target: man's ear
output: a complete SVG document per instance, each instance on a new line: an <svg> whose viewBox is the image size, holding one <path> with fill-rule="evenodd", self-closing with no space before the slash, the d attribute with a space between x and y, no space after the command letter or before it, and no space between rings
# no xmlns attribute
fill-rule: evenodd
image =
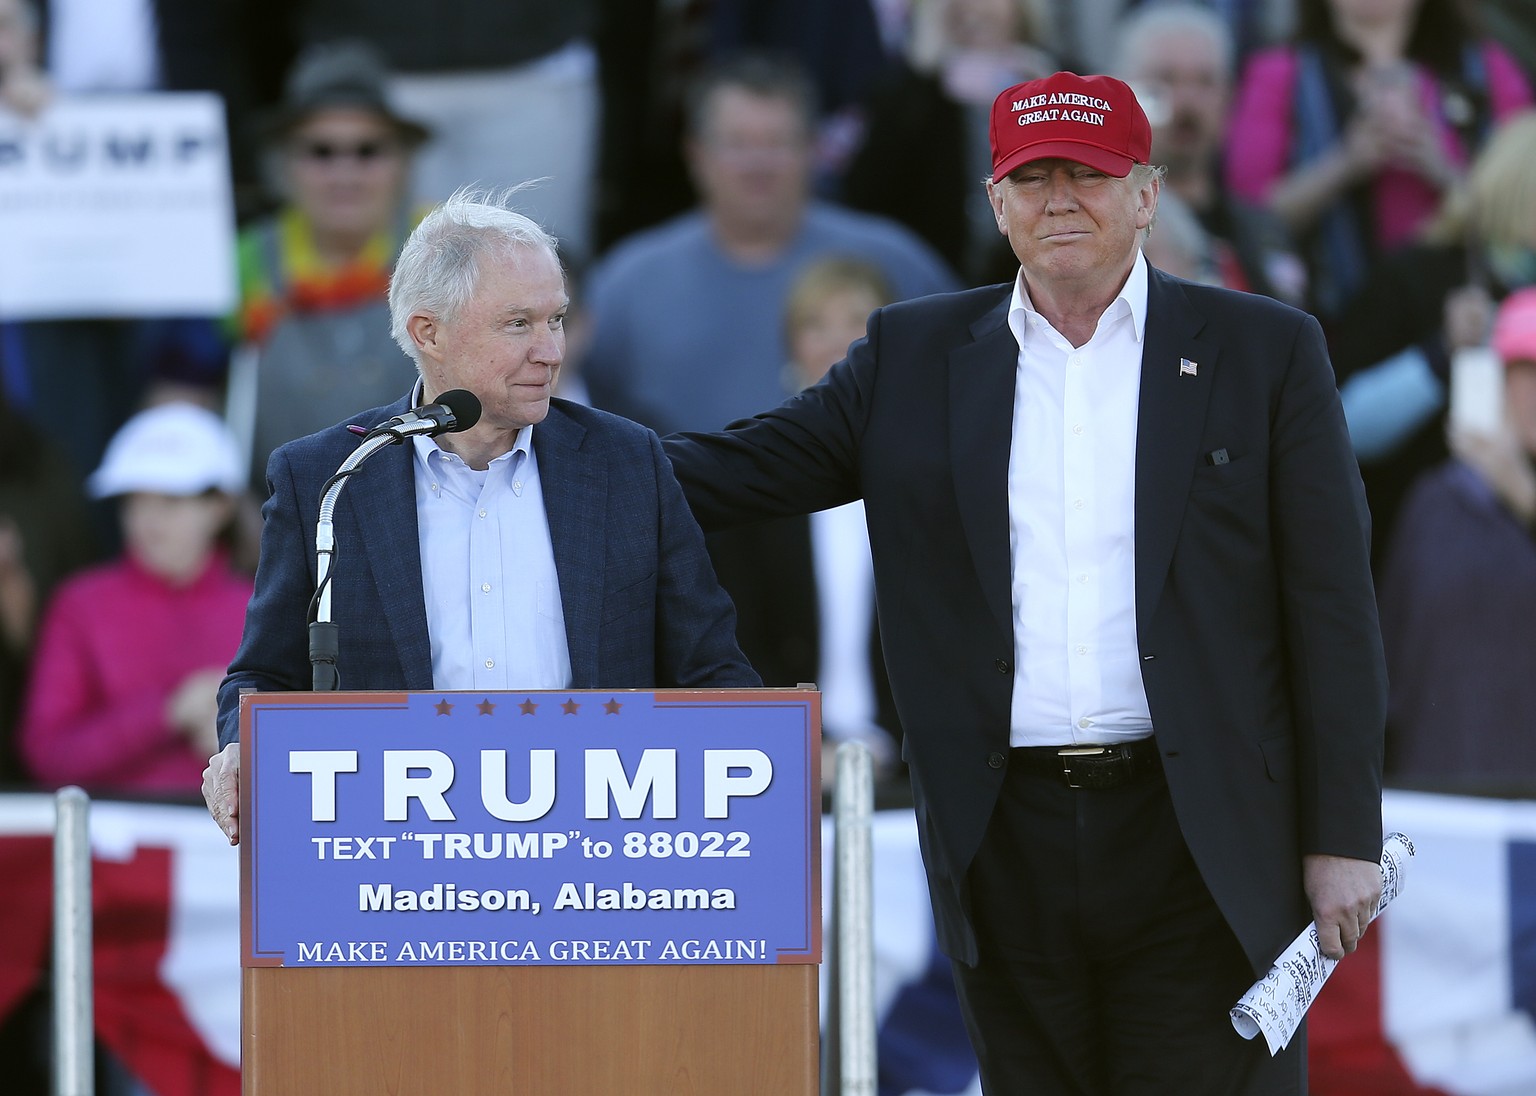
<svg viewBox="0 0 1536 1096"><path fill-rule="evenodd" d="M999 231L1003 236L1007 237L1007 227L1002 206L1002 195L998 183L989 179L984 184L989 202L994 212L994 219Z"/></svg>
<svg viewBox="0 0 1536 1096"><path fill-rule="evenodd" d="M437 343L441 328L433 316L423 313L415 313L407 319L406 329L408 336L423 355L436 358L437 354Z"/></svg>
<svg viewBox="0 0 1536 1096"><path fill-rule="evenodd" d="M1137 228L1142 229L1149 228L1155 221L1161 186L1161 178L1154 175L1142 189L1139 197L1140 201L1137 216Z"/></svg>

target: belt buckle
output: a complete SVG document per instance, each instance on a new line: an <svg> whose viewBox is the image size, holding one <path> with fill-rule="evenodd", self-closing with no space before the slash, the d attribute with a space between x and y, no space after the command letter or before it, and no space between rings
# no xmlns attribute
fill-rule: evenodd
<svg viewBox="0 0 1536 1096"><path fill-rule="evenodd" d="M1081 770L1074 770L1072 763L1073 757L1084 761L1095 760L1119 759L1119 751L1112 747L1095 746L1093 747L1066 747L1057 751L1057 756L1061 760L1063 775L1069 788L1076 789L1094 788L1104 786L1105 782L1101 775L1103 769L1096 765L1085 765Z"/></svg>

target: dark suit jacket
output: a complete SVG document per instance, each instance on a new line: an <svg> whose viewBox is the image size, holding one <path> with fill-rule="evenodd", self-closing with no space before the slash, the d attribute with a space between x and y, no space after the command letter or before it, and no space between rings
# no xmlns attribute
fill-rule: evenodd
<svg viewBox="0 0 1536 1096"><path fill-rule="evenodd" d="M761 683L736 646L734 607L716 581L704 544L653 432L615 416L557 400L533 433L565 619L574 688L756 687ZM348 690L431 690L433 681L417 529L411 446L407 442L374 454L341 492L336 509L333 615L340 632L339 685ZM322 486L359 442L342 424L280 447L269 461L260 561L242 642L219 693L220 744L238 738L238 690L308 690L311 686L306 620L316 581L314 534ZM363 413L352 421L371 426L407 409L405 401Z"/></svg>
<svg viewBox="0 0 1536 1096"><path fill-rule="evenodd" d="M1268 299L1188 283L1151 271L1136 446L1136 617L1145 688L1175 810L1196 864L1258 973L1308 921L1300 859L1309 852L1378 860L1385 679L1368 560L1368 519L1320 329L1311 317ZM901 721L939 937L948 954L972 964L978 956L964 879L992 814L1008 761L1013 658L1007 482L1017 347L1007 323L1009 285L894 304L871 315L867 334L820 385L720 435L682 435L665 443L690 502L704 528L864 499L870 527L882 637ZM1180 374L1181 357L1197 363L1195 375ZM1206 455L1225 449L1228 463L1209 463Z"/></svg>

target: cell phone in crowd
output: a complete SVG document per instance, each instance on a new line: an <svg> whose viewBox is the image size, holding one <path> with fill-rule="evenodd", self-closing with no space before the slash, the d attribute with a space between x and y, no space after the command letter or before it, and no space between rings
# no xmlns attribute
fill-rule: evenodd
<svg viewBox="0 0 1536 1096"><path fill-rule="evenodd" d="M1449 415L1452 428L1458 431L1484 435L1497 434L1503 427L1503 365L1491 346L1460 348L1452 356L1450 380Z"/></svg>

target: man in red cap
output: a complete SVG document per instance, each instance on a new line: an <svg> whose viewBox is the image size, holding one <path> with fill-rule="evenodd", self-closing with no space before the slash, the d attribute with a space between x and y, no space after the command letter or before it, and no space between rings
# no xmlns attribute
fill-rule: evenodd
<svg viewBox="0 0 1536 1096"><path fill-rule="evenodd" d="M1305 1036L1273 1058L1232 1030L1228 1009L1311 918L1329 956L1354 950L1379 897L1381 751L1386 686L1368 558L1368 517L1320 328L1313 318L1270 299L1180 281L1147 266L1140 246L1156 215L1161 174L1148 164L1151 127L1130 88L1113 78L1060 73L1005 90L991 112L993 210L1021 265L1014 282L884 307L819 386L723 433L669 438L669 456L705 529L865 499L882 639L901 722L933 907L988 1093L1303 1093Z"/></svg>

